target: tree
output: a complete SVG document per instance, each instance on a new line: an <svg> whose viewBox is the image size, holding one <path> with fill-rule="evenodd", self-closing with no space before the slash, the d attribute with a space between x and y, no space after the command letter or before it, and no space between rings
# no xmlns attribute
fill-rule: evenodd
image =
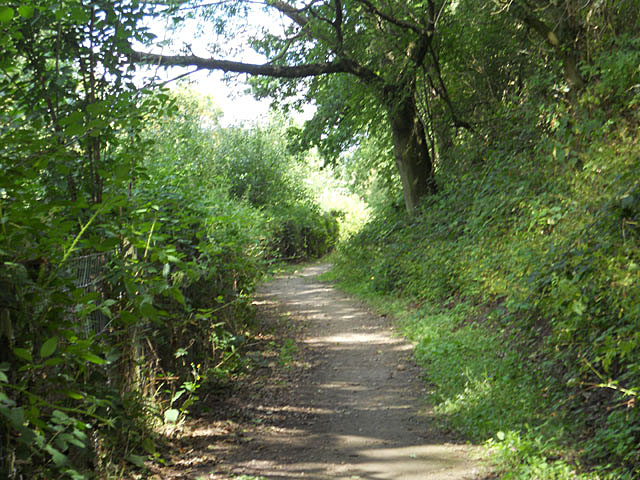
<svg viewBox="0 0 640 480"><path fill-rule="evenodd" d="M587 82L581 71L581 65L590 63L593 58L593 49L602 45L607 36L616 37L622 32L633 28L634 20L638 18L639 8L638 2L631 2L622 0L600 1L554 0L494 0L500 11L506 11L538 36L541 41L553 50L555 56L561 63L565 80L574 93L583 90Z"/></svg>
<svg viewBox="0 0 640 480"><path fill-rule="evenodd" d="M553 2L546 0L536 0L532 1L514 0L504 1L500 0L504 8L513 16L532 30L546 43L552 48L562 64L564 77L572 89L579 91L584 87L584 81L578 67L578 63L582 57L579 44L579 38L583 28L580 12L581 8L575 0L564 0L560 2ZM589 6L590 10L598 7Z"/></svg>
<svg viewBox="0 0 640 480"><path fill-rule="evenodd" d="M261 82L258 87L262 92L281 97L296 95L301 80L309 77L307 96L323 92L325 99L336 83L348 87L348 91L336 92L346 100L332 120L339 123L342 117L360 117L360 123L366 125L384 115L391 131L397 169L400 175L407 211L413 212L421 198L435 191L434 170L423 121L417 106L417 80L429 63L434 61L431 46L439 19L445 10L446 1L438 4L433 0L411 2L363 0L310 0L295 3L282 0L264 0L264 10L277 14L288 22L281 35L264 30L249 37L250 44L268 60L263 65L192 55L163 55L133 50L132 57L135 62L163 66L194 66L198 68L248 74L279 80ZM220 2L205 8L205 17L220 27L230 18L251 14L253 1L241 0L233 2ZM167 9L168 13L175 15L182 8L200 8L197 4L184 4L176 9ZM221 29L227 40L238 32L228 26ZM363 112L360 108L363 103L372 104L372 109ZM354 81L344 79L336 82L336 77L350 76Z"/></svg>

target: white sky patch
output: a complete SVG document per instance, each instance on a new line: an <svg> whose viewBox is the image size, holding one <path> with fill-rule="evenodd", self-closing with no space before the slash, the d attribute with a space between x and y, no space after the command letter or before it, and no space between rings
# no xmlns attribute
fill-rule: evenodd
<svg viewBox="0 0 640 480"><path fill-rule="evenodd" d="M212 96L215 105L223 112L220 122L223 126L241 123L267 123L271 102L269 98L257 100L248 91L248 86L245 81L247 76L243 74L234 74L226 76L231 79L225 81L223 72L200 70L185 77L192 83L193 89L202 94ZM159 41L171 40L171 46L148 48L148 52L171 55L184 52L186 47L191 54L206 58L212 55L207 51L207 35L197 35L198 27L196 20L186 20L177 32L171 32L163 21L150 21L148 25ZM218 58L229 60L260 64L267 62L265 58L246 45L246 36L238 35L234 42L226 44L224 49L234 53L230 55L221 54ZM148 82L151 77L155 76L159 82L165 82L195 70L195 67L188 68L178 67L165 68L141 67L138 71L136 82L141 85ZM275 18L256 8L249 17L260 27L266 27L274 33L281 32L283 28L282 19ZM293 118L300 123L312 117L316 106L310 105L300 113L292 112ZM143 45L134 45L137 49L146 50ZM167 85L172 88L175 83L171 82Z"/></svg>

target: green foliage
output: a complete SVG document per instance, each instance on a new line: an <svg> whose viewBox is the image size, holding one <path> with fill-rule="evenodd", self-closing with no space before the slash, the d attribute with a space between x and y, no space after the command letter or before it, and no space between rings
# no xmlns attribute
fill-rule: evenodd
<svg viewBox="0 0 640 480"><path fill-rule="evenodd" d="M144 29L136 29L144 9L136 1L122 7L124 15L115 29L114 3L90 7L78 2L39 3L36 7L21 5L9 16L10 6L3 9L1 100L0 158L0 274L2 289L0 300L0 474L5 478L87 478L91 469L106 471L113 454L127 454L147 437L139 412L145 410L136 395L126 396L119 391L118 371L123 364L121 352L127 345L123 329L115 328L122 305L107 287L99 291L94 287L104 281L114 250L123 247L121 213L130 204L124 190L130 175L137 171L136 155L144 148L138 136L140 115L158 113L162 102L144 97L131 89L130 76L118 59L128 48L127 38L144 39ZM92 273L81 286L77 266L89 261L88 252L92 262L102 265L100 279ZM98 316L115 331L109 342L93 326ZM97 69L108 74L103 77L96 76Z"/></svg>
<svg viewBox="0 0 640 480"><path fill-rule="evenodd" d="M234 198L246 200L256 208L275 207L287 207L312 201L308 192L300 181L304 174L304 160L289 153L284 134L285 119L274 116L266 127L256 126L250 129L239 127L231 127L224 129L224 134L220 135L216 150L216 163L224 174L230 193Z"/></svg>
<svg viewBox="0 0 640 480"><path fill-rule="evenodd" d="M519 113L518 123L509 104L501 108L511 124L495 134L495 143L472 148L473 138L450 151L440 169L440 193L422 203L422 215L412 220L392 209L379 209L374 219L342 247L336 262L339 278L350 288L366 296L387 295L422 306L403 317L407 335L416 342L416 355L433 386L435 408L449 426L476 440L494 439L498 432L509 432L507 438L493 443L506 478L628 478L637 476L639 433L637 397L640 386L640 343L637 335L640 298L638 264L640 241L637 228L637 139L634 133L636 119L615 118L616 128L591 101L601 85L589 86L574 111L556 104L542 104ZM528 139L529 148L522 150L521 139Z"/></svg>
<svg viewBox="0 0 640 480"><path fill-rule="evenodd" d="M257 206L233 189L242 183L231 179L243 169L243 158L222 151L228 133L227 145L247 140L257 176L267 173L276 181L282 180L272 164L283 149L266 159L251 150L268 141L257 128L253 133L221 130L207 100L135 90L126 66L120 63L131 39L143 40L144 29L136 29L144 8L137 3L88 6L73 2L35 8L7 7L0 11L2 64L0 74L2 128L0 132L0 471L2 478L86 478L119 474L123 469L144 468L145 462L159 460L152 427L160 422L177 422L189 412L206 382L228 377L242 367L239 357L253 321L250 294L273 254L269 208L278 209L278 222L292 221L303 237L294 254L301 257L324 254L337 239L337 221L323 214L291 175Z"/></svg>
<svg viewBox="0 0 640 480"><path fill-rule="evenodd" d="M213 163L224 173L223 183L228 186L230 196L238 200L244 200L264 214L267 256L277 259L300 261L320 257L334 248L339 236L339 225L335 215L321 211L311 191L299 180L311 174L307 159L291 154L284 140L284 121L274 117L269 125L262 127L255 126L251 130L233 127L222 130L215 148Z"/></svg>
<svg viewBox="0 0 640 480"><path fill-rule="evenodd" d="M197 398L196 390L207 383L222 380L243 366L239 353L252 325L251 295L255 283L273 257L311 258L326 253L337 237L337 221L327 221L294 173L302 168L302 160L290 157L278 139L276 126L244 128L236 127L220 128L211 113L211 101L183 89L171 98L173 116L162 117L149 124L144 136L156 140L146 162L146 177L135 187L134 196L150 208L149 221L155 226L145 242L155 250L164 248L167 255L158 257L157 270L171 287L169 295L155 301L166 319L155 323L148 334L163 378L180 377L179 381L165 382L156 388L166 392L168 401L163 414L165 423L176 423ZM284 245L289 237L275 227L282 224L296 230L298 245Z"/></svg>
<svg viewBox="0 0 640 480"><path fill-rule="evenodd" d="M268 246L272 256L276 258L298 261L313 258L318 258L332 250L335 246L339 236L339 228L337 218L331 213L324 213L315 208L305 205L297 205L285 209L277 208L269 211L270 219L267 226L270 238Z"/></svg>
<svg viewBox="0 0 640 480"><path fill-rule="evenodd" d="M506 478L633 478L639 476L640 304L640 187L638 183L638 2L539 2L542 7L522 17L524 2L405 2L402 9L378 10L361 2L313 2L309 23L289 25L285 39L266 33L251 44L274 60L274 65L330 62L350 51L354 76L316 77L304 84L319 106L316 118L293 135L299 145L287 145L294 130L282 117L261 128L220 127L210 99L136 89L132 78L130 42L151 40L142 20L156 8L137 1L90 4L67 0L0 6L0 434L0 475L9 478L84 478L113 475L160 459L154 444L153 424L180 422L209 383L225 381L244 366L240 354L253 326L250 294L269 261L320 257L336 246L343 211L324 212L317 203L316 160L298 152L314 145L337 163L353 191L370 202L376 217L344 246L336 264L344 279L365 294L390 295L422 305L403 321L435 388L436 409L450 425L475 439L490 439ZM400 212L389 130L379 126L395 111L386 103L416 99L427 136L429 153L437 159L439 193L423 201L421 214L409 220ZM217 20L218 33L251 10L248 2L222 2L203 16ZM295 80L254 82L256 92L303 100ZM556 48L539 35L547 24L562 44ZM283 364L295 357L294 344L279 346ZM571 59L581 62L577 73L584 85L571 80ZM442 14L428 26L418 22L438 12Z"/></svg>

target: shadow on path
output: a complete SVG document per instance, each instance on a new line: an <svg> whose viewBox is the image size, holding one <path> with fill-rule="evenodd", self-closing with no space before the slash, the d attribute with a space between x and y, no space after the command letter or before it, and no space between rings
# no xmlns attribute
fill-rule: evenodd
<svg viewBox="0 0 640 480"><path fill-rule="evenodd" d="M214 479L231 478L235 475L248 475L273 479L360 479L445 480L476 478L481 472L479 463L472 458L476 450L472 447L447 443L434 427L425 398L425 385L419 380L420 372L411 360L411 346L395 336L387 320L376 315L315 277L327 269L326 264L306 268L301 274L282 276L263 286L255 302L262 311L276 310L302 325L302 336L299 340L301 355L310 363L291 384L280 385L274 398L244 399L245 418L259 418L260 429L235 438L234 446L225 451L225 463L231 465L226 477L203 459L188 478ZM210 431L204 426L191 432L201 436L201 443L215 451L219 433ZM267 379L263 388L273 387Z"/></svg>

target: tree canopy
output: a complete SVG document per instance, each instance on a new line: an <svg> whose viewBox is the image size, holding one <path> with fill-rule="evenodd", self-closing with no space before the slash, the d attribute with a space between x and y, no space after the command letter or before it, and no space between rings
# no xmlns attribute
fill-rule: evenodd
<svg viewBox="0 0 640 480"><path fill-rule="evenodd" d="M187 53L167 55L136 50L132 55L134 61L168 67L176 65L258 76L251 81L256 94L279 100L296 97L319 104L316 117L305 126L304 135L307 144L323 145L325 152L334 154L348 143L354 143L382 123L386 124L393 144L396 167L402 182L406 208L412 213L420 199L436 191L434 153L447 147L451 140L450 128L473 131L471 113L465 110L466 94L454 96L459 79L447 76L443 71L457 63L466 71L485 47L487 57L501 50L513 59L518 49L526 53L526 63L536 62L537 53L544 63L561 63L564 77L572 91L581 89L586 81L576 65L587 59L589 38L597 27L594 20L605 8L599 4L580 6L574 1L553 2L545 0L530 2L517 0L489 2L426 0L408 2L365 0L311 0L303 2L268 0L261 2L242 1L207 3L189 2L168 5L162 13L178 18L186 11L205 22L201 42L207 42L212 56L196 56L186 47ZM247 63L234 59L234 38L239 35L265 60L260 63ZM452 49L463 55L466 32L471 33L467 41L475 51L470 58L452 58ZM507 65L501 65L502 72L486 72L485 79L489 84L498 81ZM265 18L278 19L279 28L260 24ZM493 45L486 34L496 28ZM482 31L482 38L472 36L476 30Z"/></svg>
<svg viewBox="0 0 640 480"><path fill-rule="evenodd" d="M396 162L403 184L407 209L412 212L421 197L435 190L432 161L425 136L423 122L418 112L416 82L421 72L436 59L432 44L437 25L446 10L446 5L431 0L423 2L393 2L380 4L367 0L344 1L340 0L318 1L296 4L278 0L264 2L263 9L286 20L280 32L261 30L249 37L249 44L266 59L263 64L249 64L221 58L204 58L193 55L164 55L135 51L133 57L136 61L163 66L177 65L244 73L278 79L282 81L258 81L254 83L258 92L282 98L300 93L295 79L314 77L306 86L305 98L327 99L334 93L343 100L331 119L324 118L326 127L339 127L343 122L354 127L363 127L375 120L385 116L392 133ZM202 7L203 18L220 26L232 15L249 16L256 2L241 1ZM228 42L236 34L235 30L222 28L222 32ZM338 80L328 75L348 75L357 81ZM188 8L199 8L196 3ZM357 117L357 123L348 121Z"/></svg>

